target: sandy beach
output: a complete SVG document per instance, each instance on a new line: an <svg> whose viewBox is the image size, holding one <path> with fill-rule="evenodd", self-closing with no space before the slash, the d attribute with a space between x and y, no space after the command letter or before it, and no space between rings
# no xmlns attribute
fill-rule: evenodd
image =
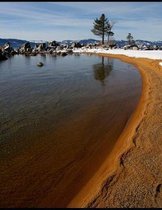
<svg viewBox="0 0 162 210"><path fill-rule="evenodd" d="M162 21L162 3L154 1L147 4L143 2L64 2L28 2L14 3L1 1L0 24L1 28L0 43L0 208L155 208L162 208L162 53L162 30L160 26Z"/></svg>
<svg viewBox="0 0 162 210"><path fill-rule="evenodd" d="M161 167L162 157L162 111L162 68L159 64L159 60L155 60L143 58L132 58L122 55L101 54L103 55L121 59L122 61L130 63L136 66L139 70L142 76L142 94L139 103L121 135L120 136L113 150L93 177L81 191L73 199L69 204L68 207L135 207L162 207L162 193L161 189L162 183L162 171Z"/></svg>
<svg viewBox="0 0 162 210"><path fill-rule="evenodd" d="M162 169L160 168L162 159L161 151L162 149L162 115L161 111L162 107L162 66L158 64L161 60L148 59L144 58L132 58L121 54L115 55L115 49L113 54L96 53L100 56L107 56L111 58L116 58L126 63L132 64L139 70L142 80L142 93L140 98L132 96L130 101L126 103L122 98L118 101L121 107L110 103L108 110L106 101L93 103L88 104L85 108L80 110L65 122L60 123L58 127L52 132L43 136L29 148L13 158L10 154L6 160L1 158L0 187L1 191L0 196L0 206L5 207L120 207L162 207L162 196L161 192L162 178ZM102 107L103 112L99 115L98 107ZM110 120L113 126L110 130L108 127ZM134 90L138 87L134 83ZM53 139L57 143L53 146ZM15 144L10 144L11 149ZM113 89L117 88L115 83ZM105 117L105 110L107 110L107 114ZM110 96L106 98L110 101ZM139 103L134 103L138 99ZM126 94L121 91L120 94Z"/></svg>

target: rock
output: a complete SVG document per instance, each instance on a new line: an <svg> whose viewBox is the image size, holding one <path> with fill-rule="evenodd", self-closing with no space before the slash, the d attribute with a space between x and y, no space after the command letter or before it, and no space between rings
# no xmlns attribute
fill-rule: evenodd
<svg viewBox="0 0 162 210"><path fill-rule="evenodd" d="M38 48L36 48L39 52L42 51L46 50L46 43L42 43L35 46Z"/></svg>
<svg viewBox="0 0 162 210"><path fill-rule="evenodd" d="M36 64L38 65L36 66L41 67L45 65L41 62L40 62Z"/></svg>
<svg viewBox="0 0 162 210"><path fill-rule="evenodd" d="M7 51L11 49L10 43L8 42L4 44L3 49L3 50Z"/></svg>
<svg viewBox="0 0 162 210"><path fill-rule="evenodd" d="M4 52L2 52L1 48L0 51L0 61L7 60L8 59Z"/></svg>
<svg viewBox="0 0 162 210"><path fill-rule="evenodd" d="M7 58L11 56L16 54L15 51L11 46L9 42L5 43L2 47L1 50L5 55Z"/></svg>
<svg viewBox="0 0 162 210"><path fill-rule="evenodd" d="M29 42L27 42L21 46L19 50L20 54L21 52L22 54L27 52L30 53L32 52L32 50L31 46Z"/></svg>
<svg viewBox="0 0 162 210"><path fill-rule="evenodd" d="M17 52L15 51L11 51L11 56L13 56L17 54Z"/></svg>
<svg viewBox="0 0 162 210"><path fill-rule="evenodd" d="M49 52L49 54L53 54L53 50L51 49L47 52Z"/></svg>
<svg viewBox="0 0 162 210"><path fill-rule="evenodd" d="M126 45L122 48L125 50L129 49L138 50L140 48L135 44L131 44L133 45Z"/></svg>
<svg viewBox="0 0 162 210"><path fill-rule="evenodd" d="M55 47L59 46L59 43L54 40L54 41L48 43L48 46L51 47Z"/></svg>
<svg viewBox="0 0 162 210"><path fill-rule="evenodd" d="M68 49L66 50L68 54L72 54L73 52L73 50L72 49Z"/></svg>
<svg viewBox="0 0 162 210"><path fill-rule="evenodd" d="M57 55L61 55L61 51L57 51L56 53Z"/></svg>
<svg viewBox="0 0 162 210"><path fill-rule="evenodd" d="M131 49L136 50L140 49L139 48L135 46Z"/></svg>
<svg viewBox="0 0 162 210"><path fill-rule="evenodd" d="M77 43L75 42L71 44L71 47L74 48L81 48L82 46L79 42Z"/></svg>
<svg viewBox="0 0 162 210"><path fill-rule="evenodd" d="M67 52L61 52L61 55L64 56L68 55Z"/></svg>
<svg viewBox="0 0 162 210"><path fill-rule="evenodd" d="M122 48L125 50L132 48L131 47L131 45L126 45Z"/></svg>
<svg viewBox="0 0 162 210"><path fill-rule="evenodd" d="M34 56L38 55L37 54L36 52L33 52L29 55Z"/></svg>

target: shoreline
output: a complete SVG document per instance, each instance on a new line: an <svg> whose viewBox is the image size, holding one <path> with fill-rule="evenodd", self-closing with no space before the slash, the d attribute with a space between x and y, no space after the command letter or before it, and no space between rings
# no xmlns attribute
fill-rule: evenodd
<svg viewBox="0 0 162 210"><path fill-rule="evenodd" d="M162 73L158 71L161 68L157 60L142 58L134 58L123 55L113 55L101 53L96 53L99 55L117 58L127 63L135 65L139 71L142 77L142 93L138 104L128 123L117 141L113 151L94 176L80 192L69 204L67 207L157 207L157 197L160 191L161 184L157 177L155 177L153 182L155 186L150 189L150 180L153 172L148 173L148 183L141 176L141 174L145 175L144 169L150 170L147 167L149 160L151 160L152 156L148 155L147 161L145 159L146 164L141 163L141 156L137 156L137 153L146 155L149 148L154 149L153 152L156 156L159 145L155 144L152 148L152 141L146 137L151 133L153 138L159 134L157 141L160 137L160 130L156 133L152 133L150 127L156 124L157 119L152 115L155 110L154 110L157 105L161 108L162 94L160 94L159 84L155 83L162 79ZM159 112L157 128L160 128L160 114ZM143 181L144 181L149 185L148 189ZM159 167L158 163L157 168L152 170L157 171ZM148 125L148 118L149 116L150 125ZM134 178L139 181L133 182ZM154 88L153 84L159 87ZM138 170L133 171L134 167ZM162 160L162 156L158 161ZM149 193L152 189L153 193ZM141 136L143 140L141 142ZM145 147L142 145L146 144Z"/></svg>

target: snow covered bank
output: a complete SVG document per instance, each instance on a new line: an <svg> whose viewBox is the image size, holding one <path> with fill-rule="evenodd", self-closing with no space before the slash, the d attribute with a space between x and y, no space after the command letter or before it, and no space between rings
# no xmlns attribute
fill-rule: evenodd
<svg viewBox="0 0 162 210"><path fill-rule="evenodd" d="M162 51L156 50L145 51L139 50L131 50L115 49L109 50L103 49L99 48L101 49L90 49L82 48L80 49L75 49L74 52L82 53L86 52L87 53L96 53L113 54L124 55L129 57L142 58L147 58L157 60L162 60ZM160 63L158 64L162 66L162 62L158 62Z"/></svg>
<svg viewBox="0 0 162 210"><path fill-rule="evenodd" d="M162 66L162 62L159 62L159 65Z"/></svg>

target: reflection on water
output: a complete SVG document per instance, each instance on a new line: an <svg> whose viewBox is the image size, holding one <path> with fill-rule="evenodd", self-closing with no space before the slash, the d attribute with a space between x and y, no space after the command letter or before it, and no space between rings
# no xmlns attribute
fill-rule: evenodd
<svg viewBox="0 0 162 210"><path fill-rule="evenodd" d="M140 76L134 67L130 65L117 60L95 56L88 56L84 55L78 56L55 57L50 56L15 56L4 62L0 62L0 191L0 207L64 207L78 192L93 175L110 152L129 118L136 105L140 95L141 85ZM38 62L43 62L44 66L40 68L36 66Z"/></svg>
<svg viewBox="0 0 162 210"><path fill-rule="evenodd" d="M108 76L112 70L113 68L113 60L109 58L106 59L106 64L105 62L105 58L103 57L101 57L102 62L97 64L93 65L94 73L94 77L96 80L100 80L102 85L104 86L105 84L105 78L108 77Z"/></svg>
<svg viewBox="0 0 162 210"><path fill-rule="evenodd" d="M24 60L26 65L29 66L31 61L31 56L27 55L25 55L25 59Z"/></svg>

